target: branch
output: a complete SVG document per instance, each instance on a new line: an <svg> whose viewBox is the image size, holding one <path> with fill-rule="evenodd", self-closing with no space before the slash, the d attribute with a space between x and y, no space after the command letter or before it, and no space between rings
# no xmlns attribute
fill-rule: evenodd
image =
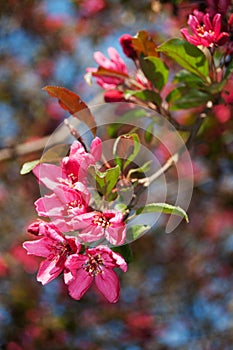
<svg viewBox="0 0 233 350"><path fill-rule="evenodd" d="M30 154L44 149L49 140L50 136L45 136L45 137L17 145L0 150L0 162L16 158L22 156Z"/></svg>

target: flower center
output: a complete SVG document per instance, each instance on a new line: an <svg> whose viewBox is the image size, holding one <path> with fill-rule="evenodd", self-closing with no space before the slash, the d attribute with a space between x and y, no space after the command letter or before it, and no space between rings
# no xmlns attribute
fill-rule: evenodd
<svg viewBox="0 0 233 350"><path fill-rule="evenodd" d="M103 259L102 259L100 254L94 256L90 254L88 254L88 258L84 264L82 265L83 269L87 272L93 277L94 277L100 273L104 273L103 269L104 265L103 263Z"/></svg>
<svg viewBox="0 0 233 350"><path fill-rule="evenodd" d="M197 30L197 32L200 37L204 37L206 34L213 35L214 33L215 32L209 29L208 32L205 28L205 27L204 23L201 27L201 25L198 26L196 30Z"/></svg>
<svg viewBox="0 0 233 350"><path fill-rule="evenodd" d="M72 250L68 243L66 242L52 242L54 243L49 245L50 254L48 258L52 260L55 258L59 258L68 256L69 254Z"/></svg>
<svg viewBox="0 0 233 350"><path fill-rule="evenodd" d="M97 214L99 215L95 215L93 219L93 224L97 226L99 226L105 229L107 229L111 224L103 214Z"/></svg>
<svg viewBox="0 0 233 350"><path fill-rule="evenodd" d="M82 209L83 205L81 201L79 200L74 200L66 204L67 208L70 209L77 208Z"/></svg>
<svg viewBox="0 0 233 350"><path fill-rule="evenodd" d="M205 32L205 25L201 25L203 26L199 25L197 28L198 35L202 37L204 36Z"/></svg>

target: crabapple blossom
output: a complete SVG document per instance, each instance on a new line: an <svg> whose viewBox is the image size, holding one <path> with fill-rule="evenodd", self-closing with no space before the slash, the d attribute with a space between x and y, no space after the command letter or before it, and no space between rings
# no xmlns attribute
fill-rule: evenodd
<svg viewBox="0 0 233 350"><path fill-rule="evenodd" d="M90 153L86 152L83 146L79 141L75 141L71 146L69 156L64 157L61 161L59 166L52 164L46 163L38 164L33 170L34 175L37 177L38 181L44 185L49 189L54 190L58 185L63 184L71 188L75 187L76 182L84 180L89 165L94 164L99 161L102 153L102 142L97 136L92 142L90 148Z"/></svg>
<svg viewBox="0 0 233 350"><path fill-rule="evenodd" d="M68 286L69 293L72 298L79 300L86 292L94 281L98 289L106 298L109 302L113 303L117 302L119 298L120 288L118 276L113 270L115 268L121 268L125 273L127 270L127 264L123 257L119 254L114 252L106 246L101 245L94 248L88 248L83 255L77 253L69 256L65 264L66 270L64 274L64 278L65 282Z"/></svg>
<svg viewBox="0 0 233 350"><path fill-rule="evenodd" d="M36 209L39 215L48 217L57 218L61 218L67 219L71 216L81 214L86 212L90 196L88 191L85 185L80 182L76 182L74 189L64 185L59 185L54 189L52 194L39 198L35 203Z"/></svg>
<svg viewBox="0 0 233 350"><path fill-rule="evenodd" d="M211 22L209 13L202 16L189 14L188 24L193 34L191 36L186 28L181 29L181 33L188 42L196 46L201 45L208 47L212 47L217 45L221 45L225 44L229 37L229 34L225 32L221 32L221 14L217 13L213 18Z"/></svg>
<svg viewBox="0 0 233 350"><path fill-rule="evenodd" d="M124 220L123 214L114 210L107 210L103 212L93 211L76 216L72 220L72 225L74 230L79 230L79 238L84 242L93 242L105 237L108 242L113 245L120 245L125 243L126 235L126 226L123 220Z"/></svg>
<svg viewBox="0 0 233 350"><path fill-rule="evenodd" d="M87 68L87 72L91 72L93 76L96 76L96 81L102 88L107 90L116 88L119 85L123 83L124 79L128 77L128 74L126 65L115 48L109 46L108 51L108 52L110 59L106 58L100 51L94 53L94 58L97 63L101 69L102 68L111 71L117 75L117 72L118 73L124 77L119 77L113 76L115 74L110 74L108 75L106 71L106 73L101 75L97 74L98 69L94 68Z"/></svg>
<svg viewBox="0 0 233 350"><path fill-rule="evenodd" d="M23 247L26 249L28 254L38 256L45 258L45 260L41 262L38 272L37 276L37 280L44 285L57 277L64 270L66 258L70 255L79 252L81 246L78 241L77 237L69 236L64 237L61 233L53 224L47 223L48 224L41 225L43 233L39 239L30 241L23 242Z"/></svg>

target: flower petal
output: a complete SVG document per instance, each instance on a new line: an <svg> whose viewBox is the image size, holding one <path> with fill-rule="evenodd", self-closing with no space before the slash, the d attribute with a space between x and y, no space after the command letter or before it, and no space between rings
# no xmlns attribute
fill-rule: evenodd
<svg viewBox="0 0 233 350"><path fill-rule="evenodd" d="M189 25L191 30L193 33L193 34L197 35L198 33L197 34L197 29L199 26L200 25L196 17L197 16L189 15L188 21L188 25Z"/></svg>
<svg viewBox="0 0 233 350"><path fill-rule="evenodd" d="M48 283L49 282L54 279L63 271L64 265L59 265L57 264L59 259L58 255L57 257L50 260L51 259L46 259L45 261L41 262L38 272L37 277L37 281L41 282L43 285Z"/></svg>
<svg viewBox="0 0 233 350"><path fill-rule="evenodd" d="M187 29L188 28L184 28L180 30L181 33L186 40L190 43L196 46L199 45L200 45L200 40L196 38L195 37L190 35Z"/></svg>
<svg viewBox="0 0 233 350"><path fill-rule="evenodd" d="M219 35L221 31L221 14L217 13L214 17L212 22L213 24L213 30L215 34L216 39Z"/></svg>
<svg viewBox="0 0 233 350"><path fill-rule="evenodd" d="M217 45L218 45L220 46L225 44L229 38L230 37L228 33L224 32L223 32L217 37L216 41Z"/></svg>
<svg viewBox="0 0 233 350"><path fill-rule="evenodd" d="M102 142L100 138L96 137L92 142L90 148L90 152L94 158L95 160L95 162L99 161L101 157L102 153Z"/></svg>
<svg viewBox="0 0 233 350"><path fill-rule="evenodd" d="M93 281L94 278L87 273L86 271L81 268L77 271L76 278L71 280L71 281L68 285L68 290L71 297L77 300L79 300L86 292L91 285Z"/></svg>
<svg viewBox="0 0 233 350"><path fill-rule="evenodd" d="M45 196L40 198L34 203L36 208L36 210L40 217L41 216L48 216L46 217L53 216L58 216L62 215L62 211L64 210L64 207L58 197L53 193L53 194L49 195L45 195Z"/></svg>
<svg viewBox="0 0 233 350"><path fill-rule="evenodd" d="M28 254L30 255L34 255L44 257L48 257L50 253L49 244L51 240L46 237L44 237L38 240L28 241L27 241L23 243L23 248L25 248L26 249Z"/></svg>
<svg viewBox="0 0 233 350"><path fill-rule="evenodd" d="M77 270L82 268L82 266L86 261L88 259L87 256L80 254L71 254L67 259L65 263L65 267L70 271L71 271L73 275L76 275L76 272Z"/></svg>
<svg viewBox="0 0 233 350"><path fill-rule="evenodd" d="M37 177L38 181L44 185L48 188L53 190L58 184L58 178L62 178L62 171L60 167L53 164L42 163L42 164L37 165L33 170L34 175Z"/></svg>
<svg viewBox="0 0 233 350"><path fill-rule="evenodd" d="M101 273L100 273L95 277L95 281L96 285L99 290L106 298L109 302L113 303L117 302L119 298L120 288L119 280L116 274L113 270L105 268Z"/></svg>

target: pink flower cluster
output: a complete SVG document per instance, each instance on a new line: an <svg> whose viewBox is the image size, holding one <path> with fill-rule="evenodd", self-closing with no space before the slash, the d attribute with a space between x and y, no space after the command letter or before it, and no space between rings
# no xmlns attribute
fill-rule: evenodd
<svg viewBox="0 0 233 350"><path fill-rule="evenodd" d="M97 210L92 208L90 204L91 197L87 182L87 170L90 165L94 165L100 160L102 152L102 142L97 136L91 144L89 153L78 140L71 145L69 156L63 157L59 165L44 163L37 165L33 171L39 182L52 192L40 198L34 203L39 216L45 217L47 221L38 220L29 225L28 230L39 239L24 242L23 247L28 251L26 253L46 258L41 262L37 276L37 280L43 284L46 284L64 272L64 280L68 287L70 295L75 299L80 299L94 280L98 289L111 303L118 300L120 291L118 278L113 269L118 267L125 271L127 270L127 265L123 257L102 244L100 246L100 241L106 240L112 245L120 245L125 243L126 235L126 226L124 222L123 214L112 209L106 210ZM83 244L95 246L83 249Z"/></svg>
<svg viewBox="0 0 233 350"><path fill-rule="evenodd" d="M198 11L194 11L194 15L191 14L189 15L188 24L190 28L193 35L190 35L187 28L180 29L182 34L187 41L196 46L202 45L206 47L220 46L225 44L229 38L229 34L226 32L221 32L221 13L216 13L211 21L209 13L204 14L204 13Z"/></svg>
<svg viewBox="0 0 233 350"><path fill-rule="evenodd" d="M133 90L137 90L151 88L151 83L147 79L142 72L137 70L134 77L130 77L128 70L126 65L115 48L109 46L108 51L109 58L108 58L98 51L94 53L94 59L98 65L98 68L90 67L86 69L87 73L91 73L92 76L96 78L97 84L101 86L105 91L104 96L105 102L121 102L126 101L124 95L124 88L128 88ZM125 55L134 61L138 60L137 59L137 53L132 44L133 37L128 34L124 34L119 38L119 42Z"/></svg>

